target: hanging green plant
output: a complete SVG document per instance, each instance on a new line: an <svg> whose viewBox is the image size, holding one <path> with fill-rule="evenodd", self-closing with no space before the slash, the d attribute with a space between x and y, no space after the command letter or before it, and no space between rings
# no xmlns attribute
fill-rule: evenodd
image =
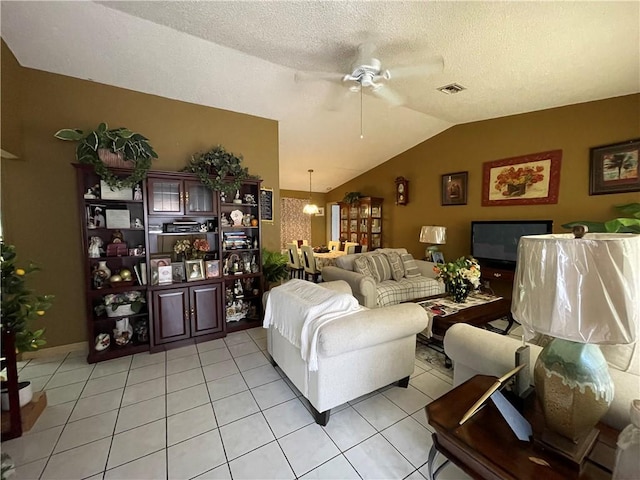
<svg viewBox="0 0 640 480"><path fill-rule="evenodd" d="M107 124L103 122L98 125L97 129L86 134L82 130L74 129L62 129L55 133L55 137L62 140L79 142L76 152L76 157L79 163L92 165L100 178L112 188L118 188L133 187L144 179L151 167L152 158L158 158L157 154L144 136L124 128L113 129L109 130ZM132 172L127 178L118 178L101 159L105 152L131 164Z"/></svg>
<svg viewBox="0 0 640 480"><path fill-rule="evenodd" d="M247 179L257 179L260 177L248 174L248 168L241 166L243 158L226 151L223 146L219 145L208 151L192 155L188 165L182 171L196 174L202 183L212 190L221 191L230 196L240 189L243 182Z"/></svg>

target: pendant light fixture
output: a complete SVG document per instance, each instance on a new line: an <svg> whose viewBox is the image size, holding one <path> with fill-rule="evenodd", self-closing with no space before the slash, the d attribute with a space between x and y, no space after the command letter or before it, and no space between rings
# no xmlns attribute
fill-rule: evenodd
<svg viewBox="0 0 640 480"><path fill-rule="evenodd" d="M310 182L309 193L309 203L305 205L303 209L303 213L311 215L315 215L319 213L319 211L318 206L312 203L312 194L311 179L311 175L313 172L313 168L308 170L310 178L309 184Z"/></svg>

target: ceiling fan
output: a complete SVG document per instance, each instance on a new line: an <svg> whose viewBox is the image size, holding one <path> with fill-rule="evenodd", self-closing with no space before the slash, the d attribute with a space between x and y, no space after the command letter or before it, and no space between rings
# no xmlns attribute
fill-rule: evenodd
<svg viewBox="0 0 640 480"><path fill-rule="evenodd" d="M349 92L368 92L386 101L393 106L398 106L406 103L406 99L396 91L389 87L389 83L394 79L405 78L413 76L426 76L441 72L445 66L442 56L434 56L424 63L385 69L377 55L377 49L373 43L368 42L359 45L356 59L352 65L350 73L316 72L297 72L295 78L296 82L311 80L326 80L345 85L348 89L344 94L348 95ZM335 104L334 100L331 104Z"/></svg>

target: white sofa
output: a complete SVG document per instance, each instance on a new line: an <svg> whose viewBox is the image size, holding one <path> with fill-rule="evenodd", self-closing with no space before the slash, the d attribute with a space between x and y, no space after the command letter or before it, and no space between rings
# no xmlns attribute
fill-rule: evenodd
<svg viewBox="0 0 640 480"><path fill-rule="evenodd" d="M499 377L514 367L515 361L515 352L522 344L521 340L508 336L501 335L462 323L454 325L447 330L444 340L445 352L454 363L454 387L478 374L490 375ZM609 366L615 389L614 398L609 410L601 421L617 429L622 429L630 423L630 409L631 401L640 397L640 347L637 342L632 345L614 345L601 347ZM542 347L530 343L530 359L531 381L534 382L533 367Z"/></svg>
<svg viewBox="0 0 640 480"><path fill-rule="evenodd" d="M354 261L361 256L379 255L388 252L396 252L401 255L407 254L407 250L403 248L381 249L370 252L345 255L337 258L334 266L323 267L322 276L325 281L331 281L344 280L349 284L355 297L361 305L370 308L375 308L390 305L439 294L444 293L445 289L444 284L435 280L434 263L414 259L416 265L420 275L414 278L403 277L398 280L389 279L379 282L372 276L364 275L354 270Z"/></svg>
<svg viewBox="0 0 640 480"><path fill-rule="evenodd" d="M399 386L407 387L410 376L414 370L416 334L428 326L428 317L424 309L415 304L409 303L371 310L365 309L335 320L321 327L319 331L317 351L318 370L309 372L307 363L302 358L300 351L272 326L268 330L268 352L272 358L272 363L277 364L313 407L316 423L325 426L329 419L330 409L399 380ZM351 295L351 289L345 281L323 282L320 286Z"/></svg>

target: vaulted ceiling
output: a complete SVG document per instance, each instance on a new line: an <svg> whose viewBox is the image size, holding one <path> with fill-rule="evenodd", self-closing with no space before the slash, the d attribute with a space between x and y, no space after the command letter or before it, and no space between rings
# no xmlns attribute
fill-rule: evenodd
<svg viewBox="0 0 640 480"><path fill-rule="evenodd" d="M640 2L508 2L418 1L414 2L308 1L237 1L1 2L1 35L23 66L200 104L273 119L279 122L280 188L307 190L309 168L314 168L313 189L324 193L453 125L640 92ZM374 95L351 93L345 85L325 80L295 82L295 72L319 72L349 73L360 43L375 43L381 63L393 73L388 85L406 100L404 105L395 107ZM406 78L393 78L394 68L419 64L438 54L444 58L443 72ZM443 94L436 88L456 82L467 89L454 95Z"/></svg>

